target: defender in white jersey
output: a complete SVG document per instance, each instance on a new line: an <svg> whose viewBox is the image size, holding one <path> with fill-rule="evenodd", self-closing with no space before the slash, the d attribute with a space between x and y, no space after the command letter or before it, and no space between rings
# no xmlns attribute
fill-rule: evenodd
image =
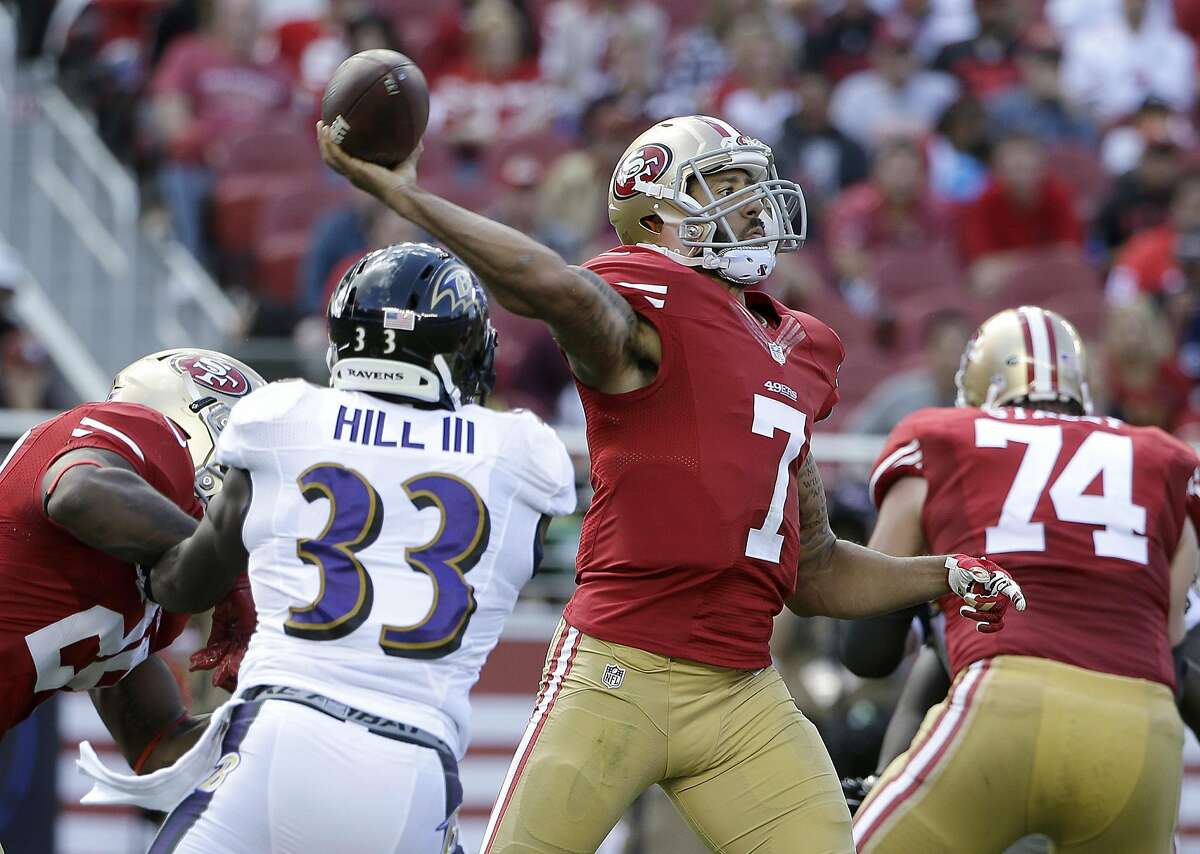
<svg viewBox="0 0 1200 854"><path fill-rule="evenodd" d="M495 334L488 323L486 298L471 272L457 259L428 245L404 244L367 255L341 282L330 304L332 389L295 381L273 383L238 403L218 446L217 461L230 468L225 489L194 536L169 552L145 576L147 593L172 610L200 610L247 564L259 621L241 668L239 687L215 764L165 821L151 851L220 854L279 852L438 854L457 851L455 813L462 798L456 769L469 738L469 691L539 557L540 536L548 517L575 509L574 476L566 450L551 429L527 412L499 413L478 405L491 386Z"/></svg>

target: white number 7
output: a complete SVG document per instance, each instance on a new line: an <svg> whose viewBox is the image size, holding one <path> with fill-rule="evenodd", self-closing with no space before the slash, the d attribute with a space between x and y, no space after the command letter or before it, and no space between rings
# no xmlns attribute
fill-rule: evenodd
<svg viewBox="0 0 1200 854"><path fill-rule="evenodd" d="M752 432L771 438L778 428L790 435L778 464L777 473L771 502L762 527L749 529L745 555L774 563L779 563L784 539L779 532L784 518L784 508L790 480L790 464L800 455L805 443L805 427L808 419L804 413L777 400L756 394L754 398L754 415Z"/></svg>

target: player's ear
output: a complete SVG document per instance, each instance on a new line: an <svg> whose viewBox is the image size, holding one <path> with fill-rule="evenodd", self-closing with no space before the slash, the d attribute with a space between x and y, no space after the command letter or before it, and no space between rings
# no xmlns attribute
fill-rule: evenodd
<svg viewBox="0 0 1200 854"><path fill-rule="evenodd" d="M663 220L657 215L651 214L641 219L640 222L645 228L656 234L661 234L664 226Z"/></svg>

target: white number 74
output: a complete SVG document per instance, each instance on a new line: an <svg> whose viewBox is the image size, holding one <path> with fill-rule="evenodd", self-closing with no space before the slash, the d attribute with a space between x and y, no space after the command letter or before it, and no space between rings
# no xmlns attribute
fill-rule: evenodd
<svg viewBox="0 0 1200 854"><path fill-rule="evenodd" d="M1086 437L1049 489L1049 496L1058 520L1102 527L1092 534L1096 556L1116 558L1143 565L1148 562L1145 507L1132 503L1133 445L1129 437L1097 430ZM1062 427L1055 425L1032 425L984 419L976 420L976 446L982 448L1005 448L1010 442L1027 446L996 525L986 528L985 551L990 554L1023 551L1040 552L1046 549L1044 523L1031 520L1058 460L1062 446ZM1086 490L1098 477L1102 478L1103 494L1089 494Z"/></svg>
<svg viewBox="0 0 1200 854"><path fill-rule="evenodd" d="M754 415L752 432L771 438L777 429L788 433L788 440L779 461L772 499L762 527L749 529L745 553L749 557L779 563L784 539L779 532L783 522L784 510L790 479L790 465L800 455L805 443L805 427L808 419L804 413L777 400L756 394L754 398Z"/></svg>

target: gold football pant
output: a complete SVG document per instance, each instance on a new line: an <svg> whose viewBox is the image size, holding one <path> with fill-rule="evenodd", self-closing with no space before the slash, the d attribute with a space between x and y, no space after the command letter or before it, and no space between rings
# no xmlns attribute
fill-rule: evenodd
<svg viewBox="0 0 1200 854"><path fill-rule="evenodd" d="M657 782L710 850L732 854L853 854L849 813L833 765L814 726L800 712L776 670L741 671L678 660L590 637L561 622L551 646L535 710L492 812L482 851L486 854L593 853L637 796Z"/></svg>
<svg viewBox="0 0 1200 854"><path fill-rule="evenodd" d="M929 711L910 749L892 762L855 816L854 837L861 854L997 854L1025 834L1043 833L1053 841L1055 851L1094 854L1170 854L1180 795L1183 737L1182 724L1169 690L1159 683L1109 675L1035 657L1002 656L973 664L959 673L946 700Z"/></svg>

